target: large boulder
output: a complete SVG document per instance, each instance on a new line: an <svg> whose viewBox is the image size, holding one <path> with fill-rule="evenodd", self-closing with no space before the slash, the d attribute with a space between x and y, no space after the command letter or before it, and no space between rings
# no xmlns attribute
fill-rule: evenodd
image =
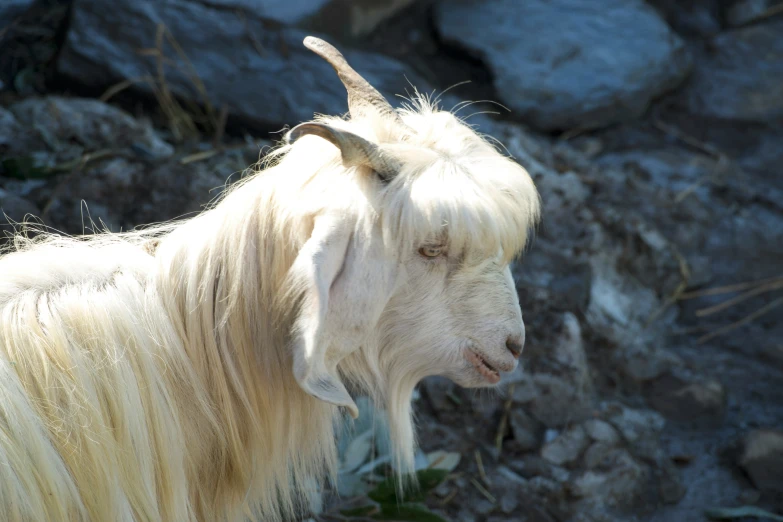
<svg viewBox="0 0 783 522"><path fill-rule="evenodd" d="M641 115L653 99L678 85L689 71L690 58L682 40L667 26L654 9L641 0L608 0L596 3L579 0L533 0L522 2L514 0L461 0L441 3L436 7L436 24L442 38L467 49L486 62L493 75L495 87L502 101L518 116L540 129L597 128Z"/></svg>
<svg viewBox="0 0 783 522"><path fill-rule="evenodd" d="M246 9L243 14L234 9L194 0L117 0L109 7L104 0L75 0L71 24L58 64L61 73L91 87L104 88L121 81L132 81L138 88L165 98L167 91L199 103L208 102L216 111L223 106L228 107L229 115L275 131L285 124L293 125L312 118L314 113L339 114L346 111L346 92L332 68L323 60L303 46L302 42L308 32L280 25L279 21L264 18L258 13ZM404 94L410 87L408 80L419 88L427 88L403 63L368 52L344 49L346 60L394 104L401 100L395 94ZM158 42L165 58L159 61ZM159 27L165 27L162 37L158 37ZM157 67L162 62L162 75Z"/></svg>
<svg viewBox="0 0 783 522"><path fill-rule="evenodd" d="M210 0L202 2L226 9L236 9L287 25L319 30L332 35L344 37L356 37L368 34L380 23L414 2L414 0L237 0Z"/></svg>
<svg viewBox="0 0 783 522"><path fill-rule="evenodd" d="M783 30L783 20L723 32L712 40L708 51L698 60L683 96L689 112L708 117L755 122L768 122L783 119L783 91L780 87L783 82L783 39L779 38Z"/></svg>

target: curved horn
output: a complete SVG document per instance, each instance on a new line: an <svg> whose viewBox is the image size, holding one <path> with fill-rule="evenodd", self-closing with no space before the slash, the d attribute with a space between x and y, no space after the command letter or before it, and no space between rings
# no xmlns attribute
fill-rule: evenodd
<svg viewBox="0 0 783 522"><path fill-rule="evenodd" d="M355 134L337 129L325 124L317 123L303 123L295 127L288 132L286 138L289 143L293 143L303 136L312 134L327 140L340 149L343 161L348 166L368 166L377 172L382 181L388 182L399 172L400 166L399 162L385 153L375 144Z"/></svg>
<svg viewBox="0 0 783 522"><path fill-rule="evenodd" d="M353 118L364 114L365 109L370 108L384 116L389 117L404 128L409 129L404 123L399 115L382 95L349 65L342 54L333 46L319 38L309 36L304 39L304 45L329 63L335 70L348 92L348 100L349 110Z"/></svg>

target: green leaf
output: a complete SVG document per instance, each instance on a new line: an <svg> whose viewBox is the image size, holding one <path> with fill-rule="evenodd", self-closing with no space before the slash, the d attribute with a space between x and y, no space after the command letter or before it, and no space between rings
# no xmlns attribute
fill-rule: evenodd
<svg viewBox="0 0 783 522"><path fill-rule="evenodd" d="M370 499L380 503L396 503L397 499L396 482L393 476L378 484L374 489L370 491L367 495Z"/></svg>
<svg viewBox="0 0 783 522"><path fill-rule="evenodd" d="M404 492L403 496L405 500L416 502L424 500L427 494L441 483L449 473L449 470L435 469L424 469L416 472L416 476L419 484L418 488ZM371 499L383 504L397 504L401 503L403 499L397 497L397 482L395 477L390 477L377 485L368 495Z"/></svg>
<svg viewBox="0 0 783 522"><path fill-rule="evenodd" d="M422 493L428 493L439 485L449 475L449 470L434 468L429 469L425 469L417 471L417 476Z"/></svg>
<svg viewBox="0 0 783 522"><path fill-rule="evenodd" d="M746 517L752 517L768 519L778 521L783 521L783 516L775 514L754 506L741 506L743 507L731 508L710 508L705 510L705 515L713 519L730 519Z"/></svg>
<svg viewBox="0 0 783 522"><path fill-rule="evenodd" d="M403 522L448 522L446 519L432 512L425 506L418 504L405 504L397 505L383 504L381 513L371 516L374 520L379 520Z"/></svg>

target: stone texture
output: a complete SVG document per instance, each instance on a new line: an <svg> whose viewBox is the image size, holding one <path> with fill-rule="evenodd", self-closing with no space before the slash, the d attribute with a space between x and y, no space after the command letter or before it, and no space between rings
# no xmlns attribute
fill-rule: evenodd
<svg viewBox="0 0 783 522"><path fill-rule="evenodd" d="M168 36L163 37L165 85L174 94L202 104L205 98L216 108L228 107L229 116L274 130L311 119L314 113L341 114L347 111L346 92L330 65L302 45L306 32L299 29L279 26L253 12L246 12L243 19L233 10L219 8L193 0L170 0L163 2L148 0L117 0L108 10L102 0L77 0L74 4L70 29L58 61L58 68L61 73L91 87L105 88L119 81L132 80L137 88L150 93L163 87L156 69L156 35L158 24L164 24L168 33L182 51L183 57L173 47ZM426 84L397 61L370 53L340 47L353 67L395 104L400 102L396 94L404 94L410 87L408 80L422 90L427 90ZM138 49L152 50L139 54ZM138 82L145 77L151 80Z"/></svg>
<svg viewBox="0 0 783 522"><path fill-rule="evenodd" d="M681 0L651 0L648 2L656 7L666 22L681 36L694 38L710 36L716 34L722 30L721 24L723 0L689 0L685 3Z"/></svg>
<svg viewBox="0 0 783 522"><path fill-rule="evenodd" d="M509 419L509 423L514 436L515 446L522 451L529 451L537 449L541 444L544 432L544 428L542 424L522 409L518 407L510 412Z"/></svg>
<svg viewBox="0 0 783 522"><path fill-rule="evenodd" d="M749 24L779 14L783 11L783 3L779 0L736 0L726 11L726 22L731 26L737 27Z"/></svg>
<svg viewBox="0 0 783 522"><path fill-rule="evenodd" d="M304 24L307 28L324 32L328 34L343 38L359 38L370 34L384 21L396 15L416 0L331 0L314 16L310 17ZM308 0L302 0L303 4Z"/></svg>
<svg viewBox="0 0 783 522"><path fill-rule="evenodd" d="M726 392L724 388L718 381L710 380L688 382L668 373L653 381L649 387L648 398L651 406L670 419L682 422L692 422L701 421L720 422L724 416L726 401Z"/></svg>
<svg viewBox="0 0 783 522"><path fill-rule="evenodd" d="M588 436L594 441L601 442L610 445L615 445L620 442L620 438L616 429L610 424L600 419L589 419L582 424Z"/></svg>
<svg viewBox="0 0 783 522"><path fill-rule="evenodd" d="M627 450L621 449L614 449L604 459L602 470L588 470L574 479L571 484L571 491L575 496L589 499L589 503L593 505L612 507L627 507L633 504L638 496L642 494L648 482L649 476L649 469L635 460Z"/></svg>
<svg viewBox="0 0 783 522"><path fill-rule="evenodd" d="M583 459L584 466L588 469L594 469L603 466L606 460L612 453L614 445L603 442L596 442L588 447L584 454Z"/></svg>
<svg viewBox="0 0 783 522"><path fill-rule="evenodd" d="M577 425L566 430L553 440L544 445L541 451L541 456L548 461L556 465L560 466L574 462L579 457L586 447L589 441L584 429L581 425Z"/></svg>
<svg viewBox="0 0 783 522"><path fill-rule="evenodd" d="M588 414L589 404L589 398L581 391L565 380L554 375L539 373L532 377L537 392L535 398L529 403L528 411L548 428L559 428L570 422L579 421Z"/></svg>
<svg viewBox="0 0 783 522"><path fill-rule="evenodd" d="M468 1L440 2L436 10L436 24L443 39L466 48L485 61L493 74L496 89L502 100L515 114L539 128L549 130L600 127L641 115L652 99L677 86L687 74L691 61L682 41L663 21L652 7L639 0L610 0L595 4L578 0L536 0L525 2L510 0Z"/></svg>
<svg viewBox="0 0 783 522"><path fill-rule="evenodd" d="M742 443L742 449L739 459L739 464L749 476L755 487L762 491L783 495L783 431L776 429L759 429L746 434Z"/></svg>
<svg viewBox="0 0 783 522"><path fill-rule="evenodd" d="M132 150L149 159L161 159L171 156L174 150L172 146L157 135L148 122L136 120L127 113L115 107L97 100L82 98L69 98L57 96L27 98L11 106L10 110L19 122L33 122L36 128L48 147L60 151L70 147L73 154L78 154L84 151L95 151L108 148Z"/></svg>
<svg viewBox="0 0 783 522"><path fill-rule="evenodd" d="M241 10L284 25L297 25L305 23L308 19L316 15L333 0L205 0L199 3L224 10Z"/></svg>
<svg viewBox="0 0 783 522"><path fill-rule="evenodd" d="M783 30L783 19L750 26L722 33L711 40L709 51L699 60L683 94L685 109L698 115L751 122L765 122L777 120L783 116L783 91L779 88L783 80L783 40L779 37Z"/></svg>
<svg viewBox="0 0 783 522"><path fill-rule="evenodd" d="M234 9L241 9L247 14L251 14L286 25L304 27L321 31L335 36L348 37L356 37L366 35L385 20L411 4L415 0L246 0L201 0L202 4L218 7L225 10Z"/></svg>
<svg viewBox="0 0 783 522"><path fill-rule="evenodd" d="M25 13L35 2L35 0L3 0L2 4L0 4L0 27L4 27L14 21L19 16Z"/></svg>
<svg viewBox="0 0 783 522"><path fill-rule="evenodd" d="M0 204L12 220L21 221L28 212L38 221L43 220L45 225L70 234L78 234L104 228L116 231L177 218L200 210L222 190L233 173L240 172L257 159L261 143L254 143L219 152L200 161L188 162L181 156L175 156L174 148L146 122L135 119L124 111L97 100L56 96L28 98L10 105L6 111L0 111L0 148L5 150L0 178ZM37 170L26 170L19 167L33 161ZM29 174L34 179L16 179ZM19 140L12 138L18 132Z"/></svg>
<svg viewBox="0 0 783 522"><path fill-rule="evenodd" d="M657 412L650 410L642 410L630 408L613 402L601 404L602 417L612 424L619 432L624 443L632 447L636 456L653 460L660 457L659 437L666 423L665 418Z"/></svg>

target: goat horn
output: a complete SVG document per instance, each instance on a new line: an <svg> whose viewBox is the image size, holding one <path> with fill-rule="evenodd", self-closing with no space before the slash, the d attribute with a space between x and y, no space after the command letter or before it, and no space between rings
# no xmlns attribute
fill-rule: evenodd
<svg viewBox="0 0 783 522"><path fill-rule="evenodd" d="M390 118L406 130L411 130L404 123L399 115L382 95L349 65L342 54L333 46L319 38L309 36L304 39L304 45L329 63L335 70L348 92L348 103L350 114L354 118L363 114L365 109L369 107L386 117Z"/></svg>
<svg viewBox="0 0 783 522"><path fill-rule="evenodd" d="M399 162L387 154L377 145L353 133L337 129L325 124L317 123L302 123L289 131L287 135L287 142L292 143L305 135L316 135L330 142L340 149L344 164L348 166L368 166L377 172L382 181L388 182L399 172L400 166Z"/></svg>

